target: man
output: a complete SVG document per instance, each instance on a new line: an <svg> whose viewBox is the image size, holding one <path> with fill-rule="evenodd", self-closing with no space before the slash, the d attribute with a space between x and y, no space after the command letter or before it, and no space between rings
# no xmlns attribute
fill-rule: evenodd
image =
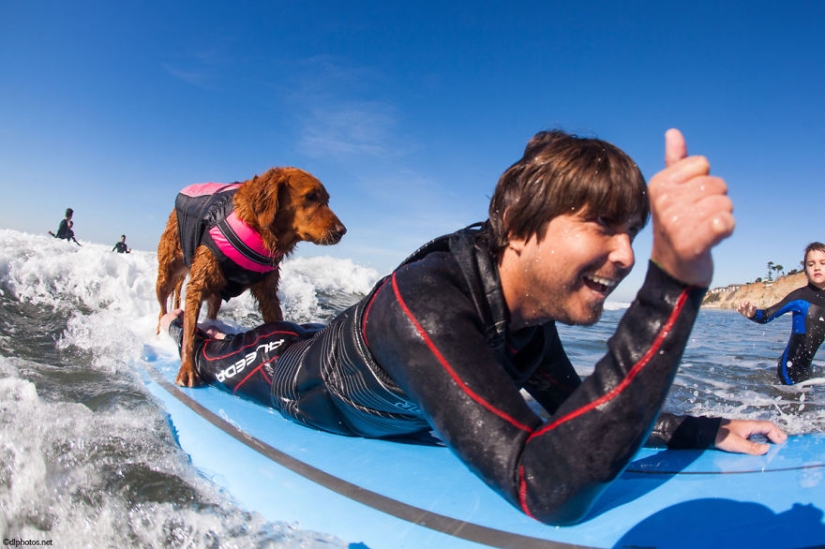
<svg viewBox="0 0 825 549"><path fill-rule="evenodd" d="M80 245L74 236L72 216L73 217L73 208L67 208L64 217L59 224L58 230L56 234L52 231L48 231L50 235L56 238L75 242L79 247Z"/></svg>
<svg viewBox="0 0 825 549"><path fill-rule="evenodd" d="M120 240L113 247L112 252L117 251L117 253L130 253L131 250L126 243L126 235L122 235Z"/></svg>
<svg viewBox="0 0 825 549"><path fill-rule="evenodd" d="M771 442L783 442L786 435L771 423L659 415L704 294L712 276L711 248L732 233L734 222L724 180L710 176L706 158L688 157L682 135L674 129L666 133L666 167L646 186L639 169L628 156L610 143L553 132L540 132L529 143L522 158L502 175L491 201L489 222L438 239L424 246L375 287L370 294L323 328L275 322L222 340L200 335L196 350L198 374L204 381L277 408L282 414L308 426L340 434L371 437L413 436L433 430L480 478L528 515L550 524L567 524L582 520L597 497L617 477L647 438L676 447L710 447L753 454L766 453L768 446L747 440L753 434L765 435ZM588 379L581 382L564 351L554 323L591 324L599 320L605 299L634 266L631 242L652 211L654 237L652 257L645 283L608 344L608 352ZM523 387L550 417L544 422L521 397ZM175 312L163 319L173 336L180 342L180 322Z"/></svg>

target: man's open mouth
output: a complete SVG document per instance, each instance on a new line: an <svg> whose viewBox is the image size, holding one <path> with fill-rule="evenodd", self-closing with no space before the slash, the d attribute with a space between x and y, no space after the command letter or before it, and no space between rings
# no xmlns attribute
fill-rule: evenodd
<svg viewBox="0 0 825 549"><path fill-rule="evenodd" d="M613 280L597 276L584 276L584 281L586 286L591 289L604 294L610 293L617 284L616 280Z"/></svg>

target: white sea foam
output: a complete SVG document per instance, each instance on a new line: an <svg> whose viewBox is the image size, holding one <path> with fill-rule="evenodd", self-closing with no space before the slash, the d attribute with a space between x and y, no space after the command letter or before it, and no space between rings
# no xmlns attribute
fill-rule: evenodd
<svg viewBox="0 0 825 549"><path fill-rule="evenodd" d="M25 362L0 358L0 529L3 539L51 541L55 547L202 547L213 546L230 547L306 547L318 549L347 546L331 536L298 530L288 524L270 524L259 515L235 508L230 497L192 468L185 454L175 445L163 412L146 400L136 409L125 405L93 410L83 403L62 401L41 397L33 382L19 378L19 369L32 366Z"/></svg>
<svg viewBox="0 0 825 549"><path fill-rule="evenodd" d="M80 247L62 240L5 229L0 231L0 284L21 301L54 308L71 316L61 342L63 348L73 347L93 352L95 356L107 360L115 359L127 363L137 356L144 343L155 338L159 308L155 293L157 259L154 253L137 251L127 254L114 253L109 246L87 243ZM331 307L324 305L319 296L347 298L351 301L368 292L378 278L377 271L354 264L351 260L324 257L302 258L288 258L282 265L280 296L286 319L298 322L317 322L328 320L332 313ZM259 319L254 300L248 292L223 305L224 316L233 319Z"/></svg>
<svg viewBox="0 0 825 549"><path fill-rule="evenodd" d="M170 338L156 335L158 305L155 296L156 254L138 251L127 254L114 254L108 246L85 243L81 247L48 237L0 229L0 295L3 355L0 359L0 532L3 538L49 540L59 547L300 547L314 548L346 547L346 543L324 534L303 531L290 524L269 523L260 516L235 507L231 498L195 470L176 443L164 413L145 390L134 365L147 343L169 353L177 352ZM319 295L348 295L351 300L368 291L378 274L351 262L326 258L293 258L283 264L282 298L287 312L301 321L319 321L330 314ZM229 315L254 322L257 312L253 300L244 295L227 306Z"/></svg>

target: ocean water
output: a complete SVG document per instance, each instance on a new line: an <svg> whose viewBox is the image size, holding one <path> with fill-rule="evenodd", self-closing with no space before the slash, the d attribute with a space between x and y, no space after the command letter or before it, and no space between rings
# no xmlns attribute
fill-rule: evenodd
<svg viewBox="0 0 825 549"><path fill-rule="evenodd" d="M176 352L170 339L155 334L158 308L153 292L157 265L154 252L113 253L108 246L86 243L81 247L44 236L0 229L0 531L3 539L52 541L54 547L219 547L348 548L349 541L287 523L272 522L233 503L232 497L194 469L174 439L162 406L144 389L139 360L147 344L165 354ZM665 409L676 412L730 417L771 419L791 433L821 431L825 424L825 385L788 388L777 385L774 367L791 331L789 318L758 326L729 311L702 311ZM281 296L286 318L299 322L324 322L368 292L380 274L346 260L327 258L291 258L283 264ZM582 375L589 374L627 305L612 303L599 324L588 328L560 326L565 348ZM232 327L253 326L261 319L247 294L223 305L220 318ZM825 375L825 366L820 359L815 365L817 375Z"/></svg>

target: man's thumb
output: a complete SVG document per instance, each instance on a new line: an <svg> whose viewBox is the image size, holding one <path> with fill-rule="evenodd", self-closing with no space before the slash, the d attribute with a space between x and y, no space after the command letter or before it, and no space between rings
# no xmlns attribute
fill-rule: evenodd
<svg viewBox="0 0 825 549"><path fill-rule="evenodd" d="M687 149L684 137L678 129L669 129L665 134L665 167L669 167L679 161L687 157Z"/></svg>

